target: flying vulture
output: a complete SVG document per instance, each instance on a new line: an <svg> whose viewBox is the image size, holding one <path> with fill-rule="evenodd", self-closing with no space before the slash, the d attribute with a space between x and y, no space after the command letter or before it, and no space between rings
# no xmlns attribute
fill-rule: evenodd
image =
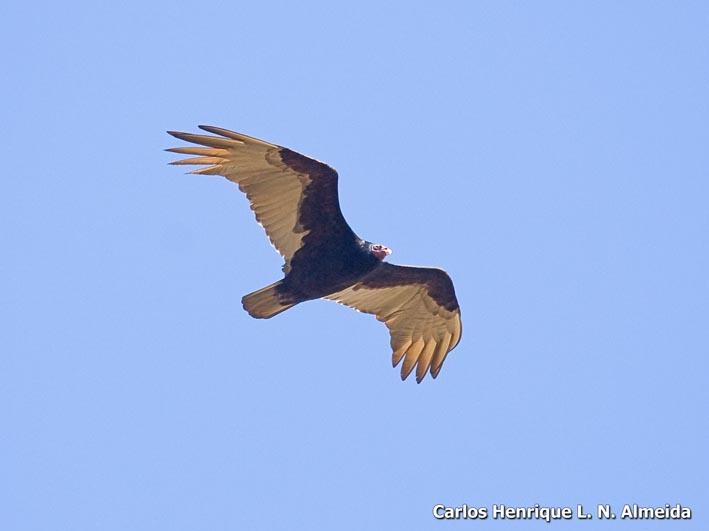
<svg viewBox="0 0 709 531"><path fill-rule="evenodd" d="M433 378L437 376L448 353L458 344L462 332L460 311L451 279L443 269L395 265L383 261L391 252L388 248L359 238L345 221L339 205L336 171L328 165L283 147L217 127L198 126L212 135L169 132L174 137L197 145L173 148L167 151L195 156L170 163L177 165L204 165L190 173L223 176L232 181L246 194L257 219L273 245L285 260L283 279L243 297L243 307L254 318L270 318L301 302L319 298L331 299L362 312L373 314L388 327L391 336L392 362L395 367L403 360L401 375L403 381L416 367L416 380L420 383L428 370Z"/></svg>

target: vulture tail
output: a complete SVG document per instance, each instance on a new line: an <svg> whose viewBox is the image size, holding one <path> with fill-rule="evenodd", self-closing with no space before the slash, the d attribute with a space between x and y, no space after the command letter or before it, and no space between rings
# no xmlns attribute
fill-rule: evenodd
<svg viewBox="0 0 709 531"><path fill-rule="evenodd" d="M245 310L254 318L270 318L290 308L299 302L285 302L283 295L278 288L283 284L282 280L247 295L242 298L242 303Z"/></svg>

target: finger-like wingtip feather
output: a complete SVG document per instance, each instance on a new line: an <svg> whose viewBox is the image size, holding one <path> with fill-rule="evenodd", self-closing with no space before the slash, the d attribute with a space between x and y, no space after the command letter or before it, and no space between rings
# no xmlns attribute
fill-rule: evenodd
<svg viewBox="0 0 709 531"><path fill-rule="evenodd" d="M226 129L214 126L202 125L197 126L203 130L232 140L242 144L253 144L271 147L275 147L275 145L253 137Z"/></svg>
<svg viewBox="0 0 709 531"><path fill-rule="evenodd" d="M184 141L214 148L230 149L234 147L235 144L243 144L243 142L238 140L219 136L203 135L197 134L169 131L167 132L176 138Z"/></svg>
<svg viewBox="0 0 709 531"><path fill-rule="evenodd" d="M232 131L222 128L214 126L204 125L199 125L198 127L203 130L211 133L219 135L224 137L233 139L243 143L242 135Z"/></svg>
<svg viewBox="0 0 709 531"><path fill-rule="evenodd" d="M190 158L178 160L168 163L171 165L207 165L205 164L213 165L217 165L223 163L225 159L218 157L193 157L195 158Z"/></svg>

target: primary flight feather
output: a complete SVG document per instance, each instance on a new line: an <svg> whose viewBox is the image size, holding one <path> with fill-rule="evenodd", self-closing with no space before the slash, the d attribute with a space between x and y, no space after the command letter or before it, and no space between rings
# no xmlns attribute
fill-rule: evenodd
<svg viewBox="0 0 709 531"><path fill-rule="evenodd" d="M170 163L177 165L203 165L190 173L223 176L237 184L246 195L256 216L271 242L285 260L283 279L243 297L243 308L254 318L270 318L301 302L319 298L327 298L375 316L387 326L391 334L392 362L395 367L403 360L401 376L404 380L415 368L417 382L421 382L427 372L436 378L447 355L460 341L462 331L460 311L451 279L443 269L394 265L383 261L391 252L389 248L360 239L344 220L339 204L336 171L328 165L283 147L217 127L198 126L212 135L168 131L172 136L196 145L167 149L172 152L194 156Z"/></svg>

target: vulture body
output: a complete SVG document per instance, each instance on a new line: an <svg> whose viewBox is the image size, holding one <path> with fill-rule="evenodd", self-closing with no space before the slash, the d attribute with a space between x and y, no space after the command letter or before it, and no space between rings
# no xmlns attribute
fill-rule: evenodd
<svg viewBox="0 0 709 531"><path fill-rule="evenodd" d="M243 297L242 302L246 311L255 318L270 318L301 302L325 297L364 312L373 314L390 329L392 360L394 367L404 358L400 375L404 380L416 367L416 379L419 383L429 371L434 379L439 373L447 353L458 344L462 331L459 307L450 277L441 269L393 265L382 260L392 252L387 247L360 239L345 221L339 206L336 171L328 165L283 147L217 127L198 126L213 135L194 134L169 131L172 136L196 145L168 149L172 152L194 156L170 164L205 166L190 173L223 176L237 184L246 195L256 216L273 245L285 259L283 279Z"/></svg>

